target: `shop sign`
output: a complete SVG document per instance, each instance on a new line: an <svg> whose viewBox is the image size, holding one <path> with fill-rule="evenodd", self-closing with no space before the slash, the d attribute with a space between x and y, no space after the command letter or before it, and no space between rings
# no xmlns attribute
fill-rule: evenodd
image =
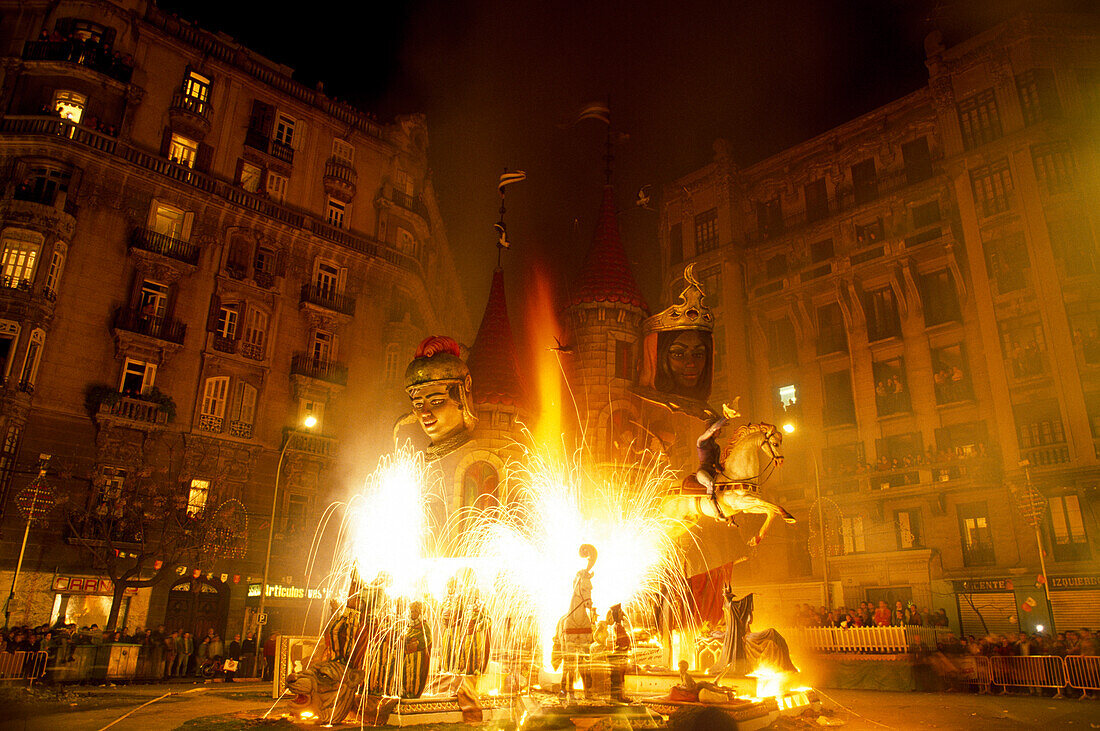
<svg viewBox="0 0 1100 731"><path fill-rule="evenodd" d="M964 579L964 580L952 580L953 588L956 593L973 593L992 592L1011 591L1012 587L1007 579Z"/></svg>
<svg viewBox="0 0 1100 731"><path fill-rule="evenodd" d="M1079 575L1077 576L1050 576L1049 589L1067 590L1068 589L1091 589L1100 588L1100 575Z"/></svg>
<svg viewBox="0 0 1100 731"><path fill-rule="evenodd" d="M293 586L287 586L275 584L268 584L267 589L267 598L284 599L301 599L318 600L323 599L323 593L321 589L309 589ZM247 595L249 598L258 597L261 595L262 584L259 583L249 584Z"/></svg>
<svg viewBox="0 0 1100 731"><path fill-rule="evenodd" d="M111 580L97 577L82 577L56 576L53 583L53 590L58 593L100 595L113 596L113 584ZM126 595L132 596L137 594L137 589L132 587L125 590Z"/></svg>

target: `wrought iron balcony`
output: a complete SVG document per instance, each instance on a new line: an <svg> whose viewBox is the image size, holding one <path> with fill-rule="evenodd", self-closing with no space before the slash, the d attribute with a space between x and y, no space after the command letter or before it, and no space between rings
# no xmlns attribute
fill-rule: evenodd
<svg viewBox="0 0 1100 731"><path fill-rule="evenodd" d="M398 189L392 189L389 197L392 202L400 207L419 215L427 221L429 220L427 208L420 197L410 195L405 192Z"/></svg>
<svg viewBox="0 0 1100 731"><path fill-rule="evenodd" d="M326 161L323 177L323 182L326 193L330 196L347 203L353 198L356 192L357 172L351 164L341 158L333 156Z"/></svg>
<svg viewBox="0 0 1100 731"><path fill-rule="evenodd" d="M198 246L182 240L144 228L138 228L133 231L130 240L130 247L158 254L197 267L200 251Z"/></svg>
<svg viewBox="0 0 1100 731"><path fill-rule="evenodd" d="M246 131L245 144L250 147L288 164L293 164L294 150L291 146L266 136L260 130L250 129Z"/></svg>
<svg viewBox="0 0 1100 731"><path fill-rule="evenodd" d="M114 53L109 47L73 38L60 41L29 41L24 44L23 59L30 61L51 61L69 63L85 67L123 83L129 83L133 73L133 62L128 57Z"/></svg>
<svg viewBox="0 0 1100 731"><path fill-rule="evenodd" d="M205 120L209 119L211 111L211 106L209 102L181 92L176 92L173 96L170 109L184 111L199 117Z"/></svg>
<svg viewBox="0 0 1100 731"><path fill-rule="evenodd" d="M355 310L355 301L352 297L335 292L329 289L323 289L313 284L304 284L301 289L300 303L313 305L349 316L354 316Z"/></svg>
<svg viewBox="0 0 1100 731"><path fill-rule="evenodd" d="M120 307L115 311L112 323L112 327L117 330L122 330L182 345L184 341L186 330L186 325L178 320L164 316L151 316L143 313L137 308Z"/></svg>
<svg viewBox="0 0 1100 731"><path fill-rule="evenodd" d="M236 353L238 342L236 339L215 334L212 339L212 346L214 350L221 352L232 354Z"/></svg>
<svg viewBox="0 0 1100 731"><path fill-rule="evenodd" d="M263 361L266 356L265 347L262 345L258 345L251 343L245 342L240 345L240 353L247 358L258 361Z"/></svg>
<svg viewBox="0 0 1100 731"><path fill-rule="evenodd" d="M236 420L231 420L229 423L229 427L228 432L230 436L246 439L252 438L253 430L253 424L247 422Z"/></svg>
<svg viewBox="0 0 1100 731"><path fill-rule="evenodd" d="M346 386L348 371L346 364L335 361L319 359L303 353L292 356L291 369L291 374L304 376L343 386Z"/></svg>

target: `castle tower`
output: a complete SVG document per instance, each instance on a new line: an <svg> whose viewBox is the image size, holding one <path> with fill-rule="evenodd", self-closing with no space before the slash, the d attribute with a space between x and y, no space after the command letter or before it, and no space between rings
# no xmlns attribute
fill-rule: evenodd
<svg viewBox="0 0 1100 731"><path fill-rule="evenodd" d="M613 187L609 184L604 187L602 203L592 243L579 274L573 284L564 317L568 340L574 350L569 369L570 384L576 399L589 444L593 445L601 458L609 457L616 438L636 415L629 391L636 375L642 321L648 314L648 307L631 271L617 224Z"/></svg>

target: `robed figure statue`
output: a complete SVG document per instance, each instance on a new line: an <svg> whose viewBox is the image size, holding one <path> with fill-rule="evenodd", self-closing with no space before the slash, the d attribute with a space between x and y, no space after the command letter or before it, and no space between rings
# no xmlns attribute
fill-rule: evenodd
<svg viewBox="0 0 1100 731"><path fill-rule="evenodd" d="M738 676L746 675L765 667L778 672L799 672L797 667L793 665L786 641L773 627L758 633L750 631L753 614L753 593L737 600L728 585L724 590L725 603L723 608L726 630L720 661L714 671L722 673L728 672Z"/></svg>

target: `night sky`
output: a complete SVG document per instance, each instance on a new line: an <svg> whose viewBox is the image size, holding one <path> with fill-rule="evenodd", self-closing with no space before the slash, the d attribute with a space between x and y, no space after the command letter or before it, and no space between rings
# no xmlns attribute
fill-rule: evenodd
<svg viewBox="0 0 1100 731"><path fill-rule="evenodd" d="M310 85L321 79L329 93L387 118L416 110L427 114L434 185L476 327L483 309L496 256L492 227L500 203L495 184L504 166L527 170L529 181L509 187L507 220L513 247L504 260L514 327L518 332L524 281L533 267L547 267L561 291L579 267L591 238L603 182L604 125L592 120L562 128L586 101L608 100L614 129L630 136L616 151L615 182L624 240L651 308L661 304L657 281L657 213L635 208L633 198L640 186L652 184L656 209L661 186L711 161L713 140L726 137L738 165L746 166L921 87L927 81L922 40L930 30L940 28L949 46L1025 9L1098 13L1096 0L794 0L529 2L525 0L420 0L373 3L312 3L293 13L278 12L281 7L202 0L165 0L160 6L211 29L224 31L262 54L296 69L296 78Z"/></svg>

